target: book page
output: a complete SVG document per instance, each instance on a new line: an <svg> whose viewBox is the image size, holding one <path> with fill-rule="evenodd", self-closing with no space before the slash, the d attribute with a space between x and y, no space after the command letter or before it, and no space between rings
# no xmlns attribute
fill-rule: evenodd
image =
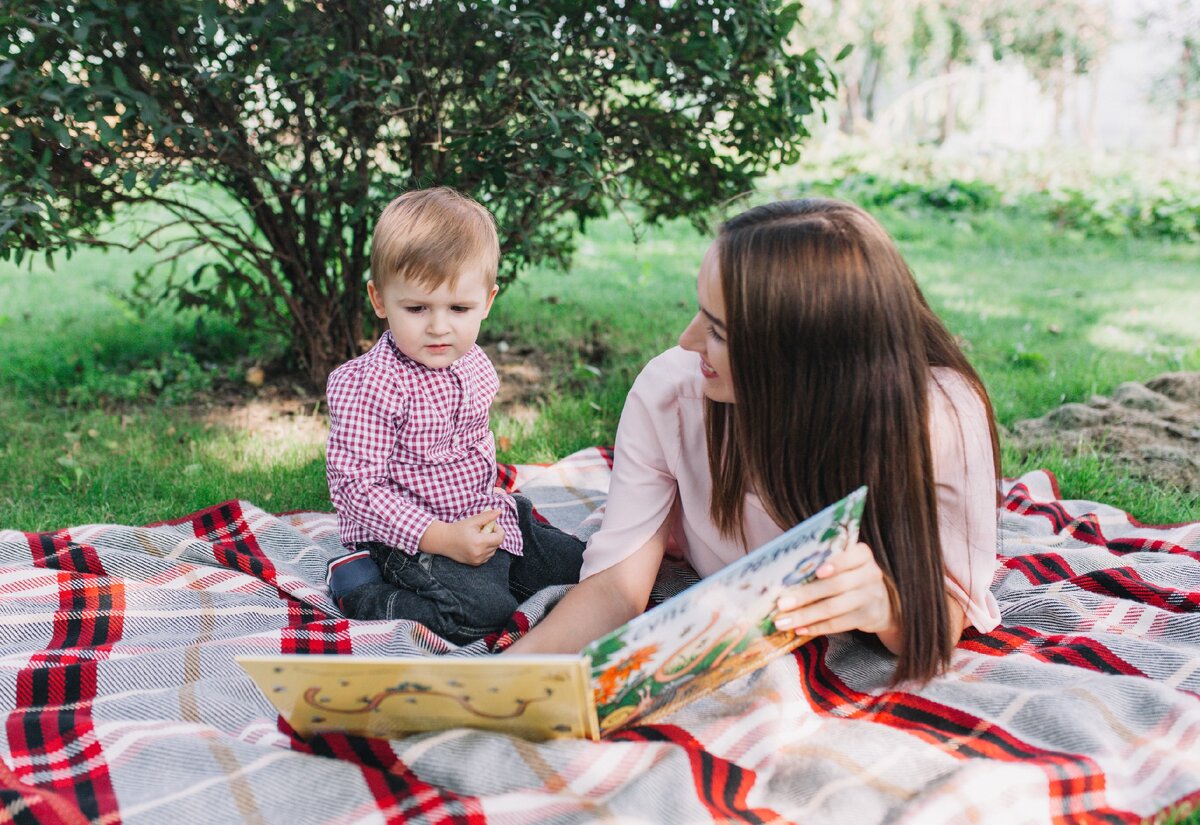
<svg viewBox="0 0 1200 825"><path fill-rule="evenodd" d="M784 588L808 581L828 558L856 541L867 488L862 488L707 578L587 646L582 652L591 664L591 680L601 735L630 724L651 721L738 677L752 671L807 640L793 632L775 629L776 603Z"/></svg>
<svg viewBox="0 0 1200 825"><path fill-rule="evenodd" d="M413 732L471 727L510 733L534 740L564 737L597 739L596 720L590 702L586 661L577 656L397 657L391 658L326 655L239 657L237 661L300 736L331 731L394 739Z"/></svg>

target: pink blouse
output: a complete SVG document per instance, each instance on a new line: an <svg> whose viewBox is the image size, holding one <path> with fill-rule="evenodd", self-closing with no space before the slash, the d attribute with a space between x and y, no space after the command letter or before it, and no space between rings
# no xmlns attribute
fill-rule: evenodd
<svg viewBox="0 0 1200 825"><path fill-rule="evenodd" d="M675 347L650 361L636 380L627 399L617 433L614 465L602 526L587 542L581 580L616 564L644 545L664 522L678 497L681 516L672 533L692 567L702 576L710 575L745 554L741 546L722 537L708 516L711 484L705 437L703 383L697 354ZM949 593L963 605L968 621L983 633L992 629L1000 622L999 607L989 589L996 565L997 529L996 489L992 471L992 449L984 406L967 381L951 369L934 368L930 391L930 429L938 504L938 520ZM751 549L782 533L756 496L749 495L745 515L745 533Z"/></svg>

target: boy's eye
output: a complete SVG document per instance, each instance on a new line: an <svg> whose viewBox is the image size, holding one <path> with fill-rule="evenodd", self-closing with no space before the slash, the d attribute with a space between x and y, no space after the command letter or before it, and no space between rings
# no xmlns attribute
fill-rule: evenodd
<svg viewBox="0 0 1200 825"><path fill-rule="evenodd" d="M406 306L404 308L406 312L414 314L418 314L424 311L424 306Z"/></svg>
<svg viewBox="0 0 1200 825"><path fill-rule="evenodd" d="M455 305L450 307L451 311L457 313L464 313L469 311L469 308L464 306L459 305Z"/></svg>

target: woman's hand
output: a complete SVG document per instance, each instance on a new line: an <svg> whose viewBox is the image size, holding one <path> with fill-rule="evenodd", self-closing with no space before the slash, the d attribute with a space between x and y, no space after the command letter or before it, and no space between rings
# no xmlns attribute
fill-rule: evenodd
<svg viewBox="0 0 1200 825"><path fill-rule="evenodd" d="M870 548L860 542L826 562L817 570L815 580L789 588L776 603L780 611L774 622L777 628L794 631L798 635L810 636L856 630L877 634L890 649L899 635L899 618L894 614L888 586Z"/></svg>

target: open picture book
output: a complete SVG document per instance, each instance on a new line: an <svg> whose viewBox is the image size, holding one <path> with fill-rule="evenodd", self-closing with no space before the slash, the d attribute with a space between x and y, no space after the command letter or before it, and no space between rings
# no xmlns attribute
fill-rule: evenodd
<svg viewBox="0 0 1200 825"><path fill-rule="evenodd" d="M393 738L416 732L471 726L539 740L562 737L598 739L629 724L652 722L730 681L751 672L808 640L775 626L776 602L786 588L809 581L825 561L856 541L867 488L861 488L764 545L586 646L579 654L403 657L390 658L324 655L243 656L236 659L298 735L336 731L374 737Z"/></svg>

